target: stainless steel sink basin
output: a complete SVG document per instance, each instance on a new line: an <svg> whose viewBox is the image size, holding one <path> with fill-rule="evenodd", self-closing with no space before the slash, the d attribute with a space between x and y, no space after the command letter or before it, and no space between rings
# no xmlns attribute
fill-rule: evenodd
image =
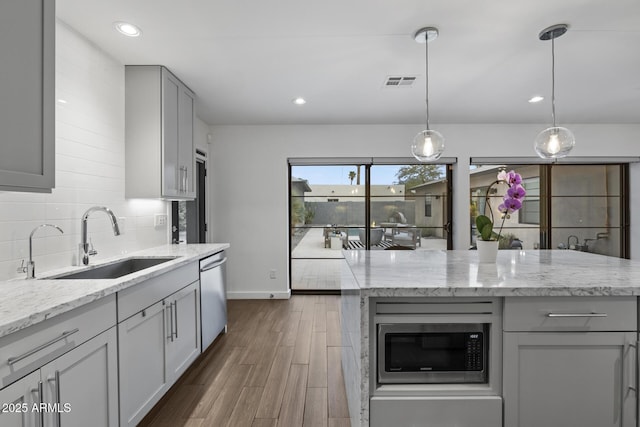
<svg viewBox="0 0 640 427"><path fill-rule="evenodd" d="M96 267L76 272L66 274L49 278L52 279L110 279L117 278L146 269L168 261L174 260L176 257L136 257L129 258L109 264Z"/></svg>

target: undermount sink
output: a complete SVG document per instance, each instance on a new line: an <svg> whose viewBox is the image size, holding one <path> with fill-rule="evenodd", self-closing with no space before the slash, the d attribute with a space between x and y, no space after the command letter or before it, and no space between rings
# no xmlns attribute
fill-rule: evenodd
<svg viewBox="0 0 640 427"><path fill-rule="evenodd" d="M133 273L176 259L176 257L133 257L112 263L76 272L64 274L56 277L52 277L49 279L112 279L121 277Z"/></svg>

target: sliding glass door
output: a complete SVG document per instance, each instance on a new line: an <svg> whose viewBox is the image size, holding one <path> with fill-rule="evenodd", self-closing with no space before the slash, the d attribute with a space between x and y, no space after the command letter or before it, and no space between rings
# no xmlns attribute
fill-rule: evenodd
<svg viewBox="0 0 640 427"><path fill-rule="evenodd" d="M365 165L347 164L327 165L291 165L290 170L290 263L292 290L335 290L340 288L339 280L343 249L357 249L356 244L359 231L365 227L366 210Z"/></svg>
<svg viewBox="0 0 640 427"><path fill-rule="evenodd" d="M451 210L450 187L450 166L442 165L376 163L374 158L366 161L314 164L309 159L301 164L290 163L290 178L290 270L291 288L295 291L336 291L340 289L340 272L344 257L342 250L374 250L401 249L418 250L451 248L450 224Z"/></svg>

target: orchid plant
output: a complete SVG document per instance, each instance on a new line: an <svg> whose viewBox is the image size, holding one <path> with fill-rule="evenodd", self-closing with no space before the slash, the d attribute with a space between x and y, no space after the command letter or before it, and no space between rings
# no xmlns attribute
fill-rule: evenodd
<svg viewBox="0 0 640 427"><path fill-rule="evenodd" d="M525 198L526 192L522 184L522 179L521 175L512 170L508 172L503 170L498 173L497 178L487 189L485 210L488 205L491 218L485 215L480 215L476 217L476 226L482 240L488 241L500 239L500 235L506 219L510 218L510 214L519 210L522 206L522 202ZM502 221L498 233L493 232L494 222L493 213L490 207L489 198L490 191L493 186L502 183L509 185L507 191L503 198L502 203L497 207L501 213Z"/></svg>

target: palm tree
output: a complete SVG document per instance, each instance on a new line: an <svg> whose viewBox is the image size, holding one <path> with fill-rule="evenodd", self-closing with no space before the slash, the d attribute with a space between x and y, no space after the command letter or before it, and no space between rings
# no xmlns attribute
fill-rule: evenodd
<svg viewBox="0 0 640 427"><path fill-rule="evenodd" d="M348 176L351 182L351 185L353 185L353 181L356 177L356 173L353 171L349 171L349 172Z"/></svg>

